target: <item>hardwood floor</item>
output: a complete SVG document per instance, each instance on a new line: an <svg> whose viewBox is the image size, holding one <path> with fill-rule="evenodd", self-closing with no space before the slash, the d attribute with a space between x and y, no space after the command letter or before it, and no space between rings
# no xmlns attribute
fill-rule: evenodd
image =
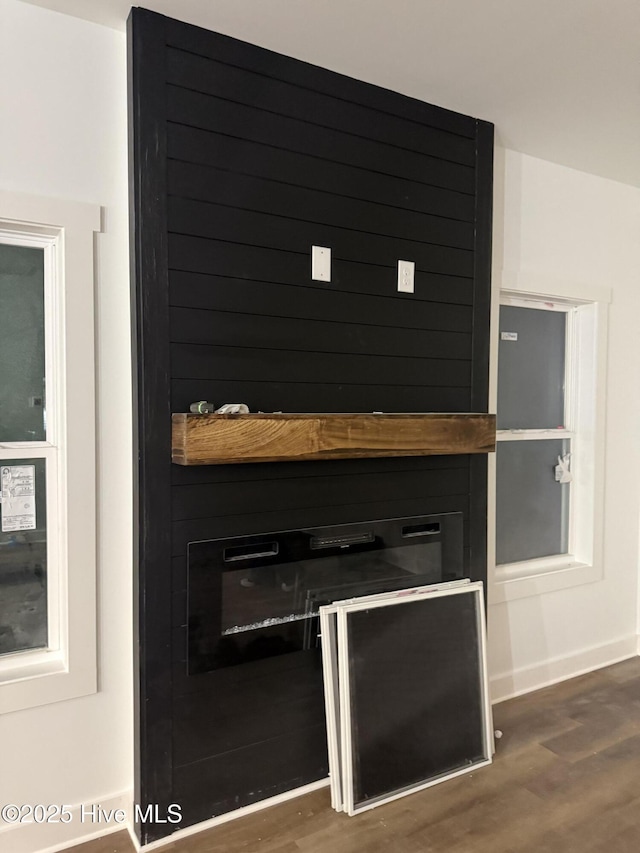
<svg viewBox="0 0 640 853"><path fill-rule="evenodd" d="M495 728L502 730L493 765L351 818L331 811L327 788L184 839L168 843L162 850L168 853L383 853L605 853L637 853L640 849L640 657L609 667L493 707ZM75 847L72 853L130 853L133 849L125 834L119 834Z"/></svg>

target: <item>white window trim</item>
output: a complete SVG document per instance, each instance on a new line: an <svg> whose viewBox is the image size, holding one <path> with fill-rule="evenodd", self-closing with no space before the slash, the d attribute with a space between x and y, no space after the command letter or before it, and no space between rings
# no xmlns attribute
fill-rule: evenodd
<svg viewBox="0 0 640 853"><path fill-rule="evenodd" d="M575 336L576 357L572 362L567 381L577 388L577 404L570 417L573 457L575 461L576 478L572 486L572 499L575 503L572 515L574 525L571 533L570 554L496 566L495 555L496 493L496 454L489 455L488 529L489 603L496 604L568 588L603 579L603 517L604 503L607 324L608 305L611 301L611 289L588 284L561 280L535 274L504 271L494 279L490 372L490 412L496 412L499 326L499 309L503 296L512 296L521 304L528 299L538 303L542 299L578 306L570 334ZM549 437L561 438L566 430L549 430Z"/></svg>
<svg viewBox="0 0 640 853"><path fill-rule="evenodd" d="M96 506L94 308L94 232L100 232L101 212L99 206L64 200L44 198L0 190L0 230L6 233L38 235L53 248L45 260L55 265L57 297L48 314L47 376L57 376L58 386L46 390L55 397L54 423L47 423L47 441L0 443L0 459L23 451L25 457L48 458L47 505L57 507L57 519L48 521L49 546L58 558L58 576L48 602L50 649L26 651L0 657L0 714L96 693L97 687L96 621Z"/></svg>

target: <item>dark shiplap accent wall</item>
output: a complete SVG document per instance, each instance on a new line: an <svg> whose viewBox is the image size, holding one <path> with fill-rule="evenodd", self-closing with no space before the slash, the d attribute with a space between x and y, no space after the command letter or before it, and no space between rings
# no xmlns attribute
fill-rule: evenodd
<svg viewBox="0 0 640 853"><path fill-rule="evenodd" d="M317 653L292 654L198 676L186 676L186 548L188 541L370 519L452 511L465 513L465 562L473 578L485 577L486 460L463 456L185 468L170 465L170 411L184 411L196 399L248 403L253 411L487 411L492 126L214 33L134 8L130 21L133 241L135 252L138 369L140 534L139 627L142 655L140 678L138 802L181 803L186 825L322 777L327 771L320 665ZM310 279L310 246L332 247L332 282L327 285ZM416 261L416 294L396 293L398 259ZM141 829L148 842L170 831L162 825Z"/></svg>

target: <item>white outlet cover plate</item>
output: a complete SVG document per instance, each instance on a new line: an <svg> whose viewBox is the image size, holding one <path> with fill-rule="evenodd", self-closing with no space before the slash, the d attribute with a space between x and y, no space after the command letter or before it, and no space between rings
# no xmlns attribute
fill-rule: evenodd
<svg viewBox="0 0 640 853"><path fill-rule="evenodd" d="M411 261L399 260L398 263L398 284L397 288L399 292L412 293L414 292L415 263Z"/></svg>
<svg viewBox="0 0 640 853"><path fill-rule="evenodd" d="M331 249L327 247L312 246L312 280L315 280L327 282L331 282Z"/></svg>

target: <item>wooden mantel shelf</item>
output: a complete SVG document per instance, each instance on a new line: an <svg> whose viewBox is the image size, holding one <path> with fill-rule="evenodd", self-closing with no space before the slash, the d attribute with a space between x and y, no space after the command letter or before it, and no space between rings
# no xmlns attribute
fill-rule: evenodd
<svg viewBox="0 0 640 853"><path fill-rule="evenodd" d="M382 457L486 453L495 450L495 416L487 414L447 414L425 413L336 414L268 413L236 415L179 413L172 416L172 462L182 465L205 465L237 463Z"/></svg>

